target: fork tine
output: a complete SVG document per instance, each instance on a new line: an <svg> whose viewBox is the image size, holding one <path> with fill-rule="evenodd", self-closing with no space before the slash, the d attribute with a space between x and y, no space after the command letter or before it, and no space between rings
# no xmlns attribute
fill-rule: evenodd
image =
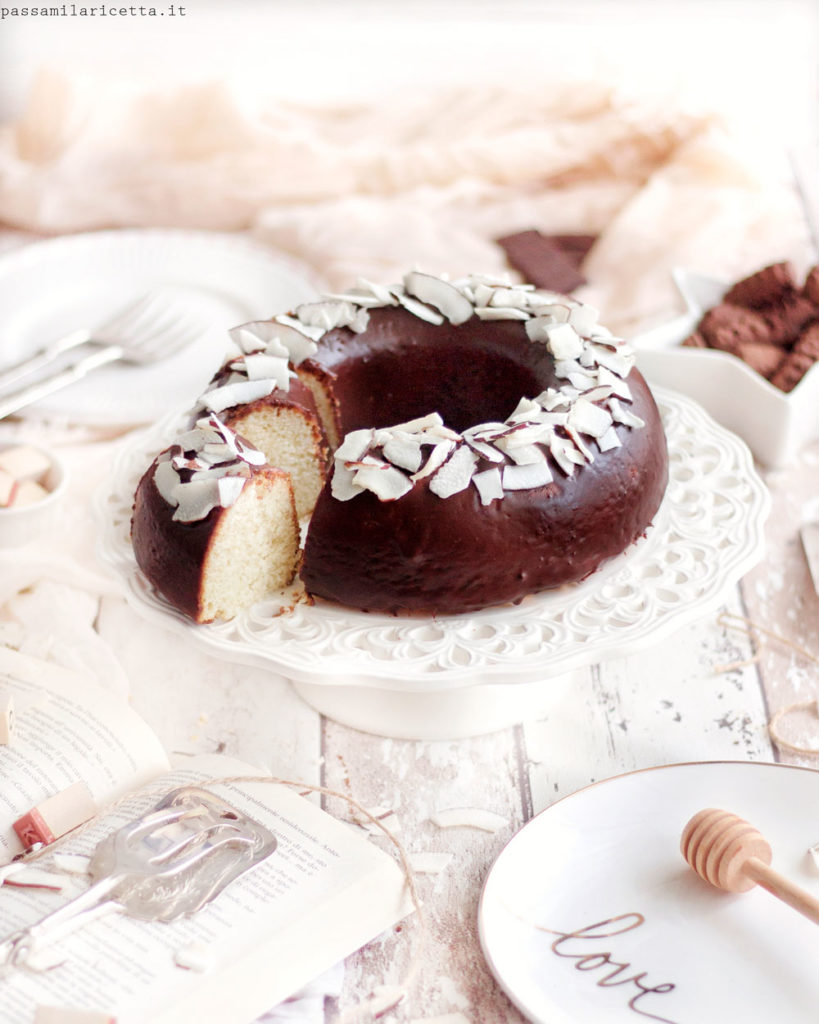
<svg viewBox="0 0 819 1024"><path fill-rule="evenodd" d="M188 870L213 854L218 850L231 845L253 849L254 843L254 838L240 833L222 837L212 844L206 845L200 843L190 852L185 856L175 861L167 867L165 871L160 870L156 873L156 877L184 874Z"/></svg>
<svg viewBox="0 0 819 1024"><path fill-rule="evenodd" d="M142 336L151 336L175 322L175 314L165 306L150 305L143 308L132 318L126 318L117 322L113 328L107 327L104 335L98 331L97 336L106 341L108 337L120 341L135 343L133 339L138 339Z"/></svg>
<svg viewBox="0 0 819 1024"><path fill-rule="evenodd" d="M102 341L110 340L122 346L124 359L135 362L150 362L169 357L190 342L202 329L201 322L190 308L180 307L178 292L167 289L150 294L130 307L99 331L95 332L95 340Z"/></svg>
<svg viewBox="0 0 819 1024"><path fill-rule="evenodd" d="M162 296L155 291L142 296L125 307L120 309L101 325L92 332L97 336L104 337L125 330L130 329L144 317L152 315L155 309L162 309Z"/></svg>
<svg viewBox="0 0 819 1024"><path fill-rule="evenodd" d="M0 419L45 398L82 379L94 370L121 360L138 364L147 364L171 357L201 334L204 325L191 307L184 308L179 302L169 301L167 288L164 293L155 292L133 303L101 328L79 333L79 341L67 346L66 351L76 348L78 355L70 364L13 393L5 395L0 403ZM64 349L58 345L51 351L44 349L33 360L35 368L40 369L55 362ZM27 360L13 369L19 371L22 365L25 375L31 368L32 360ZM96 347L89 353L82 352L86 343ZM178 301L179 290L175 289Z"/></svg>
<svg viewBox="0 0 819 1024"><path fill-rule="evenodd" d="M200 330L199 326L192 322L186 323L179 323L172 327L158 330L154 333L140 340L139 344L131 348L126 345L127 357L136 361L152 361L161 358L169 358L191 341Z"/></svg>
<svg viewBox="0 0 819 1024"><path fill-rule="evenodd" d="M213 826L204 831L189 832L164 849L159 851L148 858L148 864L159 865L175 859L193 845L197 847L202 846L205 842L218 833L226 831L233 833L229 838L235 838L242 835L241 831L232 824L227 823Z"/></svg>

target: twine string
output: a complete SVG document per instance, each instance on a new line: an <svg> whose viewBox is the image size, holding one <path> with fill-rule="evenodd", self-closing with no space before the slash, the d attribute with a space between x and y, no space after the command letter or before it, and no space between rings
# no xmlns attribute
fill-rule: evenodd
<svg viewBox="0 0 819 1024"><path fill-rule="evenodd" d="M790 649L811 664L819 665L819 658L802 646L747 617L723 610L718 617L718 623L727 628L741 631L747 636L751 636L759 643L766 637ZM793 702L776 711L768 723L768 732L771 739L779 749L802 755L819 757L819 746L805 746L791 742L782 735L780 724L786 717L797 712L811 711L819 720L819 707L815 698L811 700ZM761 655L757 652L752 658L726 666L721 667L718 671L724 672L758 662Z"/></svg>

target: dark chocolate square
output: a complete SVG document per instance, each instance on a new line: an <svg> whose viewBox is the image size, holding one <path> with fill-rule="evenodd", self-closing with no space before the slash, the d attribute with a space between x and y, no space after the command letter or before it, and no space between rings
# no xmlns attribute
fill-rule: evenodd
<svg viewBox="0 0 819 1024"><path fill-rule="evenodd" d="M567 255L556 241L536 230L528 230L499 238L495 241L504 249L509 264L522 275L525 281L538 287L567 294L586 282L572 258Z"/></svg>

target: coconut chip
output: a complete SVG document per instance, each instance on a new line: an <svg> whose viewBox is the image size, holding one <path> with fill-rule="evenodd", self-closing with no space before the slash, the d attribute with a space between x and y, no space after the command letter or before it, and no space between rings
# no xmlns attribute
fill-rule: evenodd
<svg viewBox="0 0 819 1024"><path fill-rule="evenodd" d="M324 332L340 327L348 327L357 333L363 332L367 327L369 320L369 314L367 310L349 302L329 299L325 299L316 302L301 304L295 311L299 321L303 326L322 328Z"/></svg>
<svg viewBox="0 0 819 1024"><path fill-rule="evenodd" d="M210 511L219 505L219 480L205 480L193 482L180 483L175 492L178 503L172 518L174 521L191 522L200 521L208 515Z"/></svg>
<svg viewBox="0 0 819 1024"><path fill-rule="evenodd" d="M437 471L444 463L455 446L455 442L446 439L436 444L430 453L424 466L412 476L412 480L415 481L426 478Z"/></svg>
<svg viewBox="0 0 819 1024"><path fill-rule="evenodd" d="M424 874L439 874L447 868L453 859L453 855L449 853L428 851L426 852L410 852L407 854L410 866L414 872Z"/></svg>
<svg viewBox="0 0 819 1024"><path fill-rule="evenodd" d="M399 303L409 312L421 319L434 325L440 325L444 323L444 316L429 306L410 297L401 289L392 289L392 291Z"/></svg>
<svg viewBox="0 0 819 1024"><path fill-rule="evenodd" d="M481 320L490 321L508 320L523 321L527 321L530 317L528 311L514 307L507 307L479 306L474 309L476 314Z"/></svg>
<svg viewBox="0 0 819 1024"><path fill-rule="evenodd" d="M358 487L370 490L382 501L396 500L413 489L411 480L398 469L386 464L374 466L366 465L356 470L353 481Z"/></svg>
<svg viewBox="0 0 819 1024"><path fill-rule="evenodd" d="M344 463L336 462L331 479L331 494L336 500L345 501L352 499L363 491L363 487L355 482L355 474L346 467Z"/></svg>
<svg viewBox="0 0 819 1024"><path fill-rule="evenodd" d="M441 498L446 498L467 488L474 473L477 461L477 456L467 445L461 445L443 465L437 470L430 483L429 487L431 491Z"/></svg>
<svg viewBox="0 0 819 1024"><path fill-rule="evenodd" d="M174 951L174 962L177 967L199 973L205 973L213 967L214 963L213 951L205 944L199 941L194 940Z"/></svg>
<svg viewBox="0 0 819 1024"><path fill-rule="evenodd" d="M510 459L517 465L521 466L537 464L546 461L546 452L544 448L537 444L530 444L521 446L509 448L507 452Z"/></svg>
<svg viewBox="0 0 819 1024"><path fill-rule="evenodd" d="M414 271L404 276L404 286L407 293L434 307L451 323L458 325L470 319L473 313L473 305L461 291L450 283L440 278Z"/></svg>
<svg viewBox="0 0 819 1024"><path fill-rule="evenodd" d="M575 359L582 354L584 347L583 341L574 328L567 321L546 325L543 330L547 347L557 361Z"/></svg>
<svg viewBox="0 0 819 1024"><path fill-rule="evenodd" d="M623 424L627 426L640 428L646 425L644 421L630 410L624 409L617 399L613 398L609 402L609 407L615 422Z"/></svg>
<svg viewBox="0 0 819 1024"><path fill-rule="evenodd" d="M274 355L288 354L292 363L297 366L306 358L315 354L317 348L315 343L317 339L308 336L301 323L297 321L283 322L281 318L270 321L257 321L248 323L232 329L230 335L239 348L246 354L262 351Z"/></svg>
<svg viewBox="0 0 819 1024"><path fill-rule="evenodd" d="M487 470L474 474L472 478L472 482L476 487L479 493L483 505L488 505L493 500L502 498L504 494L502 483L501 471L498 468L494 467Z"/></svg>
<svg viewBox="0 0 819 1024"><path fill-rule="evenodd" d="M479 808L448 808L436 812L428 818L432 823L440 828L463 827L472 828L493 833L497 832L508 825L508 819L494 812Z"/></svg>
<svg viewBox="0 0 819 1024"><path fill-rule="evenodd" d="M413 473L419 469L423 461L423 454L421 445L414 440L409 435L396 431L396 435L385 443L382 450L385 458L394 465L400 468L405 469Z"/></svg>
<svg viewBox="0 0 819 1024"><path fill-rule="evenodd" d="M414 1018L407 1022L407 1024L472 1024L471 1020L458 1010L454 1012L423 1018Z"/></svg>
<svg viewBox="0 0 819 1024"><path fill-rule="evenodd" d="M612 416L604 409L581 397L576 400L569 413L568 422L569 428L576 430L595 438L602 437L612 425Z"/></svg>
<svg viewBox="0 0 819 1024"><path fill-rule="evenodd" d="M547 463L543 461L535 464L515 465L508 465L504 467L502 475L502 484L504 491L511 490L521 490L532 489L546 485L552 481L553 477Z"/></svg>
<svg viewBox="0 0 819 1024"><path fill-rule="evenodd" d="M154 483L160 495L166 503L174 507L178 506L178 499L175 492L180 483L180 477L170 460L160 460L157 465L153 477Z"/></svg>
<svg viewBox="0 0 819 1024"><path fill-rule="evenodd" d="M597 444L601 452L608 451L621 446L622 444L614 426L611 426L601 437L597 438Z"/></svg>
<svg viewBox="0 0 819 1024"><path fill-rule="evenodd" d="M203 394L200 399L201 406L211 412L218 413L230 408L249 403L268 396L280 385L278 379L257 380L232 383L217 387ZM283 380L287 381L292 373L288 368L286 362L279 360L284 375Z"/></svg>
<svg viewBox="0 0 819 1024"><path fill-rule="evenodd" d="M175 507L173 520L185 522L201 521L215 506L228 507L236 501L251 473L250 465L263 465L265 460L264 454L244 442L214 415L198 420L196 428L181 435L175 444L159 457L154 476L154 482L159 493L168 504ZM178 468L184 468L192 471L191 479L183 482L179 476Z"/></svg>
<svg viewBox="0 0 819 1024"><path fill-rule="evenodd" d="M60 891L66 886L66 879L63 874L41 869L33 865L21 865L22 870L12 872L5 875L3 879L3 884L15 887L45 889L53 891Z"/></svg>

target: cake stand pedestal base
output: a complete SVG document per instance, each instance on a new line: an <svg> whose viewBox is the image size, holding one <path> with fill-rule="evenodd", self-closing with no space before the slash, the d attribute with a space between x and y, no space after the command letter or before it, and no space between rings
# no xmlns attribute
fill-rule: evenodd
<svg viewBox="0 0 819 1024"><path fill-rule="evenodd" d="M369 686L315 684L292 681L293 689L308 705L328 718L368 733L396 739L453 740L488 734L525 721L543 717L560 699L562 675L531 682L476 685L426 691L385 689Z"/></svg>

